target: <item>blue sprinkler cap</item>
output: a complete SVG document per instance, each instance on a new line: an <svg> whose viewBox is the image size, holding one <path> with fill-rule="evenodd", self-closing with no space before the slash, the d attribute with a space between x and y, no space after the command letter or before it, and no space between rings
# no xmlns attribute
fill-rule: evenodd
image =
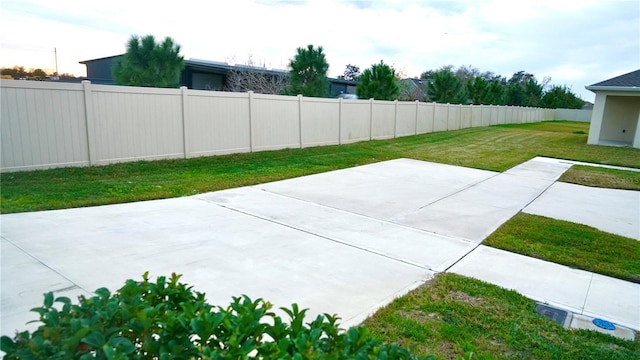
<svg viewBox="0 0 640 360"><path fill-rule="evenodd" d="M593 324L601 328L608 330L615 330L616 328L614 324L606 320L596 318L592 320Z"/></svg>

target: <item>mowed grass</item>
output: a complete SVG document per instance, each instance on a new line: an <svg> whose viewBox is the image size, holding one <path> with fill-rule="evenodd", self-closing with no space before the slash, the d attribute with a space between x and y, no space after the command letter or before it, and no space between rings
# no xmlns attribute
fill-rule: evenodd
<svg viewBox="0 0 640 360"><path fill-rule="evenodd" d="M640 341L626 341L595 332L583 330L568 330L548 319L535 313L535 302L515 292L476 280L449 273L441 273L434 279L387 305L365 321L365 325L377 337L389 342L396 342L418 354L434 356L438 359L607 359L640 359Z"/></svg>
<svg viewBox="0 0 640 360"><path fill-rule="evenodd" d="M65 168L0 174L1 203L0 213L7 213L80 207L176 197L290 178L403 157L495 171L502 171L537 156L543 156L630 167L640 168L640 149L586 145L587 135L588 123L553 121L533 124L505 125L426 134L388 140L363 142L346 145L272 151L178 160L144 161L83 168Z"/></svg>
<svg viewBox="0 0 640 360"><path fill-rule="evenodd" d="M519 213L504 224L486 239L482 244L532 257L634 282L640 283L640 241L604 232L588 226L540 216L523 213Z"/></svg>
<svg viewBox="0 0 640 360"><path fill-rule="evenodd" d="M559 181L577 184L584 184L597 187L618 189L635 190L640 190L640 171L632 171L597 167L581 165L574 165L560 177Z"/></svg>
<svg viewBox="0 0 640 360"><path fill-rule="evenodd" d="M86 168L70 168L0 174L1 196L0 212L6 213L96 205L175 197L290 178L403 157L496 171L503 171L536 156L541 156L629 167L640 168L640 149L587 146L588 123L545 122L534 124L496 126L426 134L389 140L364 142L348 145L274 151L180 160L126 163ZM465 356L474 359L635 359L640 358L640 341L625 341L594 332L567 330L534 312L534 302L512 291L453 274L441 274L435 279L385 307L366 321L367 327L385 342L398 342L420 354L432 354L441 359L455 359ZM572 253L574 246L592 230L553 220L551 225L539 219L521 214L496 232L511 241L498 241L509 251L530 247L539 257L560 262L564 259L581 259L578 263L569 265L584 268L598 260L622 269L612 273L600 268L591 270L631 280L637 272L633 264L619 265L615 254L626 256L636 248L627 249L628 242L609 237L609 246L598 246L597 239L579 257ZM579 177L575 182L592 186L600 184L604 175L626 183L627 173L606 172L596 173L589 168L580 170L591 175ZM526 234L546 225L563 235L550 240L532 237ZM590 250L595 257L586 257Z"/></svg>

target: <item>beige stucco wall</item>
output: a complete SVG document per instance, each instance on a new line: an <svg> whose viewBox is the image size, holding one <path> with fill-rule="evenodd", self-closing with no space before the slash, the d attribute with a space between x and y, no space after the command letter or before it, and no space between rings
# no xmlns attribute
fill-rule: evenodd
<svg viewBox="0 0 640 360"><path fill-rule="evenodd" d="M596 91L596 99L593 110L589 135L588 140L588 144L615 145L629 145L640 149L640 104L640 93L636 92L606 91Z"/></svg>

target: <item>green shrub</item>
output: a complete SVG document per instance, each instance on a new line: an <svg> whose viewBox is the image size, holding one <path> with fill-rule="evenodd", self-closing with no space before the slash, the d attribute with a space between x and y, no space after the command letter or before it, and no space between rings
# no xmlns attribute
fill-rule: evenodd
<svg viewBox="0 0 640 360"><path fill-rule="evenodd" d="M270 311L271 304L260 299L253 301L246 296L236 297L226 309L206 303L205 295L180 282L180 276L173 274L170 278L158 277L156 282L150 282L146 272L141 283L128 279L124 286L113 294L105 288L98 289L95 296L88 298L81 296L78 304L73 304L67 296L54 299L52 292L45 294L43 306L31 310L38 313L41 324L34 332L25 331L17 333L14 338L2 336L0 349L6 353L5 359L233 359L257 358L268 359L415 359L408 351L395 344L386 345L372 338L363 326L353 327L345 331L338 329L337 317L326 314L318 316L313 322L303 324L306 309L300 310L295 303L290 309L281 308L290 318L287 323Z"/></svg>

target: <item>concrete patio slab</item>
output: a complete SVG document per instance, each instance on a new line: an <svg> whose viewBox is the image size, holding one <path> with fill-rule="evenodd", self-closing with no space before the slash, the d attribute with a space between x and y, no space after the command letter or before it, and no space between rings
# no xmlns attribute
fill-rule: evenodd
<svg viewBox="0 0 640 360"><path fill-rule="evenodd" d="M593 317L599 317L605 319L626 319L626 322L616 322L616 323L638 329L640 329L640 284L625 281L598 274L593 274L588 296L585 302L584 307L583 314Z"/></svg>
<svg viewBox="0 0 640 360"><path fill-rule="evenodd" d="M425 206L499 174L494 172L419 161L408 159L398 159L396 160L281 181L255 186L260 189L298 199L382 220L390 220L402 214L415 211Z"/></svg>
<svg viewBox="0 0 640 360"><path fill-rule="evenodd" d="M580 314L602 317L612 322L635 329L640 329L639 308L640 285L603 276L557 264L481 245L451 268L450 272L479 279L508 289L512 289L532 299ZM611 300L615 297L616 301Z"/></svg>
<svg viewBox="0 0 640 360"><path fill-rule="evenodd" d="M544 216L592 226L603 231L635 239L640 240L640 191L597 188L565 183L555 183L541 196L523 210L526 213Z"/></svg>
<svg viewBox="0 0 640 360"><path fill-rule="evenodd" d="M293 301L310 310L310 317L323 312L340 314L346 327L358 323L380 306L416 287L433 276L432 271L326 239L322 237L222 207L196 198L183 198L87 208L2 215L2 239L41 261L27 264L20 268L2 263L2 279L13 279L13 284L27 282L31 276L44 273L53 279L57 273L69 281L41 283L29 293L3 286L2 304L22 303L24 308L42 305L42 293L74 286L91 291L103 286L117 290L127 278L138 279L147 270L153 276L175 273L184 274L183 280L199 291L206 292L208 300L215 304L228 304L233 296L246 294L254 298L262 297L278 306L289 306ZM35 317L25 311L20 318L15 311L2 311L2 334L9 334ZM9 318L5 314L17 314Z"/></svg>
<svg viewBox="0 0 640 360"><path fill-rule="evenodd" d="M528 177L551 181L557 180L564 172L570 168L573 164L564 160L541 157L536 157L505 171L504 174L508 174Z"/></svg>
<svg viewBox="0 0 640 360"><path fill-rule="evenodd" d="M66 296L74 300L81 295L89 296L91 293L80 288L68 279L43 264L37 259L2 238L0 244L0 259L2 266L2 272L0 280L0 292L2 299L0 306L1 320L0 329L22 329L35 330L36 324L25 325L25 319L37 319L38 315L29 311L34 307L42 305L44 289L50 289L55 292L57 296ZM13 335L13 331L2 331L2 335ZM32 299L38 299L38 302L28 300Z"/></svg>
<svg viewBox="0 0 640 360"><path fill-rule="evenodd" d="M543 180L533 177L520 176L509 174L500 174L426 206L416 211L393 219L394 222L438 233L443 235L462 238L473 242L479 243L543 192L553 183L549 180Z"/></svg>
<svg viewBox="0 0 640 360"><path fill-rule="evenodd" d="M437 202L416 212L394 219L394 222L408 226L433 232L445 236L458 237L477 244L483 240L503 223L512 217L518 210L507 209L485 203L472 202L463 198L456 197Z"/></svg>
<svg viewBox="0 0 640 360"><path fill-rule="evenodd" d="M293 302L310 309L309 316L326 312L341 315L343 326L355 325L378 308L449 268L458 273L482 279L572 311L596 315L604 314L618 324L640 329L636 284L621 285L607 278L482 246L475 248L485 237L528 204L543 200L551 185L569 165L553 159L537 158L502 173L403 159L394 160L305 177L181 198L85 208L1 215L2 280L0 334L10 334L36 316L25 310L41 305L43 292L55 291L57 295L77 296L105 286L115 291L129 278L137 279L148 270L152 277L174 273L184 274L183 281L206 293L210 303L227 305L231 297L244 294L269 300L276 306L288 306ZM627 213L633 203L621 200L617 213ZM619 295L615 302L604 303L606 293ZM540 203L542 209L554 208Z"/></svg>
<svg viewBox="0 0 640 360"><path fill-rule="evenodd" d="M447 237L360 215L272 193L254 187L226 190L196 196L197 198L212 202L222 206L303 231L334 241L435 271L443 271L474 248L475 244L455 238Z"/></svg>

